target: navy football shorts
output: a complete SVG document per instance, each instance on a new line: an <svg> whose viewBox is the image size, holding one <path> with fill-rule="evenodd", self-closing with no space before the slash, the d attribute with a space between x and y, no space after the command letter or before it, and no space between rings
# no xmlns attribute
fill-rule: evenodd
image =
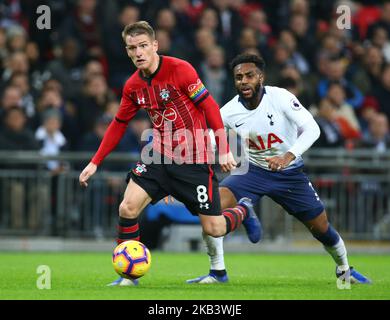
<svg viewBox="0 0 390 320"><path fill-rule="evenodd" d="M324 210L324 206L318 195L314 189L309 179L303 171L302 167L289 169L275 172L266 170L250 163L248 173L241 175L232 175L224 179L220 184L221 187L226 187L231 190L237 200L243 197L249 197L255 205L260 200L262 196L266 195L282 206L288 213L294 216L301 221L308 221L318 216Z"/></svg>

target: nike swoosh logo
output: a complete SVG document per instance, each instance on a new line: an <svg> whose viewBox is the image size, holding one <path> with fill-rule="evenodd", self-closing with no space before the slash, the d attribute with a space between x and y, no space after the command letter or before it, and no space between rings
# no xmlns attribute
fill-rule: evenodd
<svg viewBox="0 0 390 320"><path fill-rule="evenodd" d="M245 123L240 123L242 124L235 124L236 129L237 128L243 125Z"/></svg>

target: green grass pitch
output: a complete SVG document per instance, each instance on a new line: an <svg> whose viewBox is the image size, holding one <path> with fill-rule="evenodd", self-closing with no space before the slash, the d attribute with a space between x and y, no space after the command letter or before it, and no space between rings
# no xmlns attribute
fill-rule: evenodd
<svg viewBox="0 0 390 320"><path fill-rule="evenodd" d="M330 299L334 300L345 299L390 299L390 256L366 255L354 255L349 258L351 264L374 281L373 285L355 285L349 290L337 289L333 262L328 255L262 254L225 254L230 280L228 284L208 285L187 285L185 279L205 274L208 269L208 257L204 254L180 254L152 252L152 267L148 274L141 279L139 287L106 287L106 284L117 278L111 264L110 253L0 253L0 299L49 299L54 300L61 299L82 300L89 299L169 300L184 299L203 300L212 299L225 300L248 299ZM39 276L36 269L40 265L48 265L51 271L51 290L37 289L36 283Z"/></svg>

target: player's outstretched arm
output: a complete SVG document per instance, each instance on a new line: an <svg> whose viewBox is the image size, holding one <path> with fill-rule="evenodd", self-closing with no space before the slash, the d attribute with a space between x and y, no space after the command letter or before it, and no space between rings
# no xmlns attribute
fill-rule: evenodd
<svg viewBox="0 0 390 320"><path fill-rule="evenodd" d="M97 165L91 162L84 168L79 177L79 182L82 187L87 187L88 185L87 181L95 173L97 169Z"/></svg>

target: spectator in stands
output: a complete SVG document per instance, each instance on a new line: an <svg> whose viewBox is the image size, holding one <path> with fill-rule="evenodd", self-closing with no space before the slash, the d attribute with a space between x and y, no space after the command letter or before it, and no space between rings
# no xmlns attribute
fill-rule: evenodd
<svg viewBox="0 0 390 320"><path fill-rule="evenodd" d="M26 127L27 118L24 112L20 107L14 106L6 110L3 119L3 123L0 129L0 150L39 150L39 145L32 131Z"/></svg>
<svg viewBox="0 0 390 320"><path fill-rule="evenodd" d="M225 56L223 48L219 46L215 46L217 47L213 47L207 52L205 60L201 62L199 71L201 79L218 104L221 106L228 102L232 97L234 93L234 87L230 80L232 78L225 67Z"/></svg>
<svg viewBox="0 0 390 320"><path fill-rule="evenodd" d="M218 14L216 10L212 8L206 8L201 12L198 23L198 28L202 28L209 29L214 35L218 41L222 41L222 39L219 39L218 26L219 25Z"/></svg>
<svg viewBox="0 0 390 320"><path fill-rule="evenodd" d="M310 71L310 67L308 62L306 58L302 55L302 53L298 51L296 39L293 33L289 30L284 30L280 33L279 37L279 41L285 44L289 50L289 63L293 64L299 71L300 73L304 75L308 73Z"/></svg>
<svg viewBox="0 0 390 320"><path fill-rule="evenodd" d="M32 229L36 228L39 224L43 208L47 202L47 198L43 198L44 194L41 188L29 188L23 181L12 179L6 187L5 191L7 195L3 205L5 210L9 210L11 220L10 223L11 228L22 228L27 224ZM0 128L0 150L15 151L31 151L39 149L39 143L34 137L33 132L26 127L27 118L23 110L19 107L15 106L8 109L5 113L2 124ZM11 170L37 169L35 165L15 163L3 164L2 167ZM27 211L25 206L26 202L28 202Z"/></svg>
<svg viewBox="0 0 390 320"><path fill-rule="evenodd" d="M388 34L386 29L382 27L379 26L373 30L372 39L371 39L373 46L374 46L380 49L386 63L390 63L390 47L389 34Z"/></svg>
<svg viewBox="0 0 390 320"><path fill-rule="evenodd" d="M106 80L103 75L96 74L85 79L85 82L81 96L75 101L78 117L79 125L81 129L81 133L84 134L93 130L96 121L99 117L105 113L106 105L108 101L117 99L115 95L108 86Z"/></svg>
<svg viewBox="0 0 390 320"><path fill-rule="evenodd" d="M7 86L4 90L2 96L0 107L0 117L2 117L6 111L12 107L16 106L21 108L22 106L22 93L20 89L20 88L13 86Z"/></svg>
<svg viewBox="0 0 390 320"><path fill-rule="evenodd" d="M114 23L108 27L108 31L107 32L110 36L103 37L105 51L107 56L107 60L109 65L108 81L110 86L116 91L120 91L125 81L127 80L129 73L133 73L135 69L128 59L129 59L126 52L121 34L124 27L128 24L134 23L140 19L140 11L138 7L127 3L120 11L118 19L115 19Z"/></svg>
<svg viewBox="0 0 390 320"><path fill-rule="evenodd" d="M103 66L100 61L94 59L89 61L85 64L82 76L83 81L87 81L88 79L93 77L96 76L104 76L104 70Z"/></svg>
<svg viewBox="0 0 390 320"><path fill-rule="evenodd" d="M321 53L325 54L330 57L338 57L342 55L343 54L342 49L343 47L339 39L333 35L328 33L323 36L323 37L321 41L321 45L320 49Z"/></svg>
<svg viewBox="0 0 390 320"><path fill-rule="evenodd" d="M315 142L313 146L322 148L329 147L333 148L338 147L344 147L345 140L342 133L338 122L337 121L337 111L336 109L329 100L325 98L320 101L317 115L315 119L320 127L321 133L319 139Z"/></svg>
<svg viewBox="0 0 390 320"><path fill-rule="evenodd" d="M172 47L175 48L181 52L187 52L186 48L190 45L189 39L190 35L187 30L182 30L178 28L177 23L176 16L173 10L169 8L163 8L157 12L156 19L156 29L165 30L169 35L172 43Z"/></svg>
<svg viewBox="0 0 390 320"><path fill-rule="evenodd" d="M336 82L330 83L328 88L327 97L329 100L337 110L337 115L344 118L354 130L352 136L345 138L360 138L360 127L359 122L352 106L347 103L346 98L346 94L344 88L340 83Z"/></svg>
<svg viewBox="0 0 390 320"><path fill-rule="evenodd" d="M191 37L193 32L189 31L193 28L194 23L193 23L196 16L195 9L190 0L169 0L169 7L173 12L175 16L176 24L177 28L187 37Z"/></svg>
<svg viewBox="0 0 390 320"><path fill-rule="evenodd" d="M361 90L363 94L369 94L375 88L381 86L381 77L384 64L384 59L381 50L377 47L371 45L364 48L364 54L361 59L361 63L356 63L354 73L352 77L353 83Z"/></svg>
<svg viewBox="0 0 390 320"><path fill-rule="evenodd" d="M381 16L379 20L369 26L367 34L367 38L371 38L373 33L376 28L380 27L384 28L387 32L387 34L390 34L390 1L386 0L385 0L380 11L381 12Z"/></svg>
<svg viewBox="0 0 390 320"><path fill-rule="evenodd" d="M15 25L7 29L7 48L9 53L12 53L20 51L25 51L28 36L27 36L26 32L23 27L16 25Z"/></svg>
<svg viewBox="0 0 390 320"><path fill-rule="evenodd" d="M172 46L172 42L169 34L166 30L158 29L155 31L156 39L158 42L158 50L159 54L164 55L184 58L187 54L183 53L180 48L174 47Z"/></svg>
<svg viewBox="0 0 390 320"><path fill-rule="evenodd" d="M50 72L47 69L46 62L41 59L41 55L40 50L36 42L29 41L26 46L26 50L25 50L30 68L29 72L30 76L30 81L31 87L34 91L41 90L44 82L50 78L51 76Z"/></svg>
<svg viewBox="0 0 390 320"><path fill-rule="evenodd" d="M3 61L3 58L4 60L8 53L8 52L6 44L6 38L7 40L6 31L5 29L0 27L0 60ZM0 73L2 70L3 66L0 66Z"/></svg>
<svg viewBox="0 0 390 320"><path fill-rule="evenodd" d="M259 44L258 39L256 35L256 31L254 29L247 27L246 27L241 30L240 37L238 43L239 48L239 52L243 52L246 50L254 48L259 48Z"/></svg>
<svg viewBox="0 0 390 320"><path fill-rule="evenodd" d="M389 103L390 99L390 64L387 64L384 68L382 72L381 78L381 82L380 86L373 88L373 94L378 101L380 106L380 112L381 112L385 113L388 118L390 118L390 107Z"/></svg>
<svg viewBox="0 0 390 320"><path fill-rule="evenodd" d="M302 14L296 13L291 16L289 23L289 28L292 32L295 37L297 45L297 51L301 53L306 59L311 67L315 66L314 65L314 56L316 45L316 41L315 41L313 32L309 28L309 16Z"/></svg>
<svg viewBox="0 0 390 320"><path fill-rule="evenodd" d="M55 110L61 114L61 120L62 126L61 130L65 136L68 143L68 147L73 151L79 140L81 129L78 122L77 115L77 111L74 105L68 101L65 100L61 93L61 89L58 88L58 84L53 80L46 82L45 84L40 97L39 97L37 105L37 115L34 123L34 127L39 127L42 123L41 115L50 110Z"/></svg>
<svg viewBox="0 0 390 320"><path fill-rule="evenodd" d="M30 119L34 116L36 111L35 108L35 101L34 97L33 92L31 89L28 74L20 72L17 72L13 73L9 81L10 86L16 87L19 88L22 95L22 102L21 100L23 110L25 111L26 116Z"/></svg>
<svg viewBox="0 0 390 320"><path fill-rule="evenodd" d="M257 9L249 12L246 22L246 26L254 30L256 38L256 41L261 52L263 57L268 58L270 57L269 46L272 35L272 31L271 27L268 23L266 14L263 10Z"/></svg>
<svg viewBox="0 0 390 320"><path fill-rule="evenodd" d="M283 42L278 42L273 50L272 60L266 65L266 83L269 85L276 85L280 82L281 76L281 71L289 64L290 52L289 48Z"/></svg>
<svg viewBox="0 0 390 320"><path fill-rule="evenodd" d="M346 61L337 57L330 60L327 65L327 70L323 70L327 73L325 75L326 77L320 80L317 87L317 91L320 98L322 98L326 96L329 86L331 82L338 82L343 86L346 93L346 101L356 110L360 107L362 103L364 98L360 90L350 81L346 79L345 75L347 66Z"/></svg>
<svg viewBox="0 0 390 320"><path fill-rule="evenodd" d="M104 58L103 44L102 41L101 27L103 22L105 22L98 18L102 18L98 13L96 0L77 0L77 4L73 13L64 20L60 32L61 41L69 37L77 39L80 50L85 59L94 58Z"/></svg>
<svg viewBox="0 0 390 320"><path fill-rule="evenodd" d="M369 134L362 140L361 147L372 148L378 152L384 152L390 150L390 138L389 121L386 115L382 113L375 113L371 119L369 125Z"/></svg>
<svg viewBox="0 0 390 320"><path fill-rule="evenodd" d="M279 84L280 87L285 88L294 94L298 99L301 103L303 105L308 109L312 103L314 99L314 89L310 81L304 81L303 77L296 68L292 65L288 65L282 69L280 75L281 76Z"/></svg>
<svg viewBox="0 0 390 320"><path fill-rule="evenodd" d="M81 85L81 81L82 67L80 57L80 50L78 42L73 38L68 37L64 40L61 47L60 56L48 63L47 69L51 73L51 77L59 80L62 85L64 90L63 94L66 99L72 99L76 97L80 90Z"/></svg>
<svg viewBox="0 0 390 320"><path fill-rule="evenodd" d="M61 127L61 113L56 109L49 109L43 113L43 124L36 130L35 135L36 140L41 144L40 154L44 156L52 156L59 155L60 152L66 148L66 139L60 129ZM51 160L47 162L47 167L54 175L64 170L64 165L60 162L55 160Z"/></svg>
<svg viewBox="0 0 390 320"><path fill-rule="evenodd" d="M5 82L9 80L11 77L13 73L19 72L24 73L28 73L29 71L29 65L27 55L23 52L19 51L11 54L7 57L4 63L5 67L2 74L1 80Z"/></svg>
<svg viewBox="0 0 390 320"><path fill-rule="evenodd" d="M218 28L219 38L222 39L222 46L226 49L231 47L231 43L237 43L239 38L242 26L243 24L239 12L236 11L229 0L211 0L211 8L215 9L218 15ZM227 59L230 59L229 55Z"/></svg>
<svg viewBox="0 0 390 320"><path fill-rule="evenodd" d="M210 29L202 28L201 29L197 29L195 33L195 47L192 53L191 54L191 58L190 60L196 69L198 69L201 62L201 61L205 59L207 52L210 48L215 47L217 44L216 39L214 35Z"/></svg>

